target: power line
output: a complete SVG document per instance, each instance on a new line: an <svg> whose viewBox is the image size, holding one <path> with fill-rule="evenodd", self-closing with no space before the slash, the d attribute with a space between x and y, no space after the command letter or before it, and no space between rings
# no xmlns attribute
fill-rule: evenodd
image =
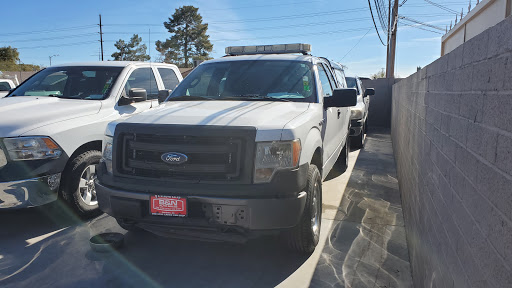
<svg viewBox="0 0 512 288"><path fill-rule="evenodd" d="M386 46L382 40L382 38L381 38L376 24L375 21L372 10L370 0L368 0L368 2L370 10L372 20L376 31L379 39L383 46Z"/></svg>
<svg viewBox="0 0 512 288"><path fill-rule="evenodd" d="M415 24L400 23L401 25L410 27L415 28L426 31L442 35L444 34L436 31L427 29L419 26L419 24L413 25Z"/></svg>
<svg viewBox="0 0 512 288"><path fill-rule="evenodd" d="M399 18L417 24L425 26L442 31L445 31L445 29L441 28L441 27L426 23L421 21L406 17L406 16L399 15Z"/></svg>
<svg viewBox="0 0 512 288"><path fill-rule="evenodd" d="M86 25L82 26L68 27L64 28L50 29L43 30L31 31L18 32L6 33L0 34L0 36L14 36L27 34L46 33L60 32L73 30L88 29L96 27L96 25Z"/></svg>
<svg viewBox="0 0 512 288"><path fill-rule="evenodd" d="M79 42L71 43L60 44L41 46L25 47L21 47L17 48L18 50L23 49L34 49L43 48L56 47L69 46L82 45L87 44L96 43L99 41L96 40L92 41Z"/></svg>
<svg viewBox="0 0 512 288"><path fill-rule="evenodd" d="M436 7L448 12L453 13L458 15L458 12L452 9L437 3L433 2L429 0L423 0L426 2Z"/></svg>
<svg viewBox="0 0 512 288"><path fill-rule="evenodd" d="M32 42L37 41L54 40L72 38L81 37L97 35L97 33L96 32L92 32L90 33L78 34L66 35L53 37L41 38L32 39L12 40L8 41L11 42L16 43L19 42Z"/></svg>
<svg viewBox="0 0 512 288"><path fill-rule="evenodd" d="M337 62L340 62L355 48L362 40L372 29L373 27L369 29L358 41L342 58Z"/></svg>

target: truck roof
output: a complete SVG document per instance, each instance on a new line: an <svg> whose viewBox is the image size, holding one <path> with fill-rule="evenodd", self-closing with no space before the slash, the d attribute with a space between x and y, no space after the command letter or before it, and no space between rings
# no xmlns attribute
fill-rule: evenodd
<svg viewBox="0 0 512 288"><path fill-rule="evenodd" d="M134 61L92 61L90 62L82 62L66 63L50 66L53 67L59 67L80 66L95 66L116 67L126 67L130 65L145 64L149 64L150 62ZM162 63L155 63L151 62L152 66L153 65L170 65L175 66L174 64Z"/></svg>
<svg viewBox="0 0 512 288"><path fill-rule="evenodd" d="M207 61L206 63L222 62L229 61L265 60L276 60L299 61L303 61L312 62L314 58L318 58L317 57L309 55L285 54L257 54L255 55L249 55L231 56L227 56L217 59Z"/></svg>

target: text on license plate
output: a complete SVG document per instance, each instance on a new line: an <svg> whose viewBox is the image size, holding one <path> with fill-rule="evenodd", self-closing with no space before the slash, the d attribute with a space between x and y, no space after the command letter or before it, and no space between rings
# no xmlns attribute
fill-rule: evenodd
<svg viewBox="0 0 512 288"><path fill-rule="evenodd" d="M164 196L156 195L150 197L150 209L152 215L171 216L183 217L187 215L187 203L186 198L175 196Z"/></svg>

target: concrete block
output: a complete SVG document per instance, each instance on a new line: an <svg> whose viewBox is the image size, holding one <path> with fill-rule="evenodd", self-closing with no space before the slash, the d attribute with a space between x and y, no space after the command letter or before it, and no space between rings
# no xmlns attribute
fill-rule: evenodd
<svg viewBox="0 0 512 288"><path fill-rule="evenodd" d="M449 133L450 124L452 116L449 114L441 113L441 131L446 134L450 134Z"/></svg>
<svg viewBox="0 0 512 288"><path fill-rule="evenodd" d="M483 94L478 92L473 93L465 93L461 94L460 99L460 116L470 120L470 121L478 123L482 122L483 108Z"/></svg>
<svg viewBox="0 0 512 288"><path fill-rule="evenodd" d="M489 162L494 163L496 160L496 152L498 133L481 125L476 123L472 123L468 128L467 144L467 148L489 161Z"/></svg>
<svg viewBox="0 0 512 288"><path fill-rule="evenodd" d="M476 179L477 175L477 171L478 167L477 166L479 162L475 156L470 152L463 147L459 146L456 150L456 165L463 173L467 178L472 179Z"/></svg>
<svg viewBox="0 0 512 288"><path fill-rule="evenodd" d="M487 31L482 33L490 34L488 39L489 43L488 50L488 58L494 57L510 51L512 50L512 37L509 37L512 30L512 17L508 17L503 21L492 27Z"/></svg>
<svg viewBox="0 0 512 288"><path fill-rule="evenodd" d="M463 204L467 209L473 216L476 222L482 231L483 235L488 235L491 221L492 214L495 209L489 201L481 195L471 183L467 182L461 184L463 189L458 195L461 196L461 200Z"/></svg>
<svg viewBox="0 0 512 288"><path fill-rule="evenodd" d="M467 137L467 130L470 122L467 120L462 118L456 117L452 117L450 122L450 126L449 135L455 140L460 143L464 146L466 145Z"/></svg>
<svg viewBox="0 0 512 288"><path fill-rule="evenodd" d="M464 237L458 238L457 248L456 250L459 258L463 264L463 267L468 277L472 287L490 287L485 276L482 272L482 270L477 263L477 262L473 257L471 250L466 242Z"/></svg>
<svg viewBox="0 0 512 288"><path fill-rule="evenodd" d="M463 62L463 57L464 49L465 45L460 45L446 56L448 57L448 61L447 70L449 71L454 70L462 66Z"/></svg>
<svg viewBox="0 0 512 288"><path fill-rule="evenodd" d="M463 65L474 63L486 59L488 56L489 33L481 33L468 41L464 43L463 56Z"/></svg>
<svg viewBox="0 0 512 288"><path fill-rule="evenodd" d="M490 219L487 223L488 227L486 236L504 260L509 267L512 263L512 226L509 221L503 218L502 214L497 211L498 210L493 210L490 215Z"/></svg>
<svg viewBox="0 0 512 288"><path fill-rule="evenodd" d="M509 55L506 57L505 65L505 69L503 72L504 81L503 88L504 91L511 91L512 89L512 56L511 54L507 54Z"/></svg>
<svg viewBox="0 0 512 288"><path fill-rule="evenodd" d="M499 136L498 134L497 147L496 162L496 166L507 174L512 176L512 138L508 136L500 134Z"/></svg>
<svg viewBox="0 0 512 288"><path fill-rule="evenodd" d="M505 131L512 132L512 94L487 93L483 96L484 112L483 110L482 122L491 126L496 127Z"/></svg>
<svg viewBox="0 0 512 288"><path fill-rule="evenodd" d="M477 171L477 176L475 185L478 191L485 197L510 221L512 220L512 192L511 194L512 180L506 177L501 173L484 163L480 162L479 161Z"/></svg>
<svg viewBox="0 0 512 288"><path fill-rule="evenodd" d="M446 136L443 138L442 150L443 152L448 158L451 162L455 163L456 157L456 150L459 145L452 139ZM453 164L450 164L450 168L452 165Z"/></svg>

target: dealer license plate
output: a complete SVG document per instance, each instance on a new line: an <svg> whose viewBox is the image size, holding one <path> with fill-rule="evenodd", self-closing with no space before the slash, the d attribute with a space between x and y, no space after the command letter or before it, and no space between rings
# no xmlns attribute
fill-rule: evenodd
<svg viewBox="0 0 512 288"><path fill-rule="evenodd" d="M183 197L173 196L167 196L155 195L150 197L150 209L151 215L153 215L183 217L187 216L187 199Z"/></svg>

